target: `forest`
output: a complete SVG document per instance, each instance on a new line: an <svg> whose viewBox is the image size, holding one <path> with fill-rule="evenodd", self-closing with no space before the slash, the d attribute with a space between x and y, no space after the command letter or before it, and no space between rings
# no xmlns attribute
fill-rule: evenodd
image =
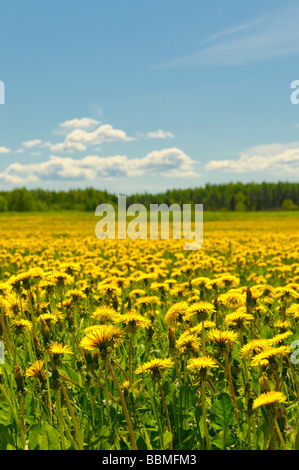
<svg viewBox="0 0 299 470"><path fill-rule="evenodd" d="M131 194L114 194L107 191L93 188L79 189L71 189L64 191L56 191L39 189L16 188L9 191L0 191L0 212L31 212L64 211L68 210L90 212L94 212L98 204L107 203L117 206L118 196L123 195L127 197L127 206L136 203L143 204L148 210L151 204L165 204L169 205L176 203L180 205L185 204L203 204L204 211L232 211L241 212L295 210L299 210L299 183L282 182L274 183L245 183L207 184L203 187L199 187L184 189L174 189L154 194L148 192Z"/></svg>

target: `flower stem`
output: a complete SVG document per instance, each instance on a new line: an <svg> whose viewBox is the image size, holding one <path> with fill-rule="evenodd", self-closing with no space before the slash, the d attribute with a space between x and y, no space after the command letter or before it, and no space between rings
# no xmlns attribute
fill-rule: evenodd
<svg viewBox="0 0 299 470"><path fill-rule="evenodd" d="M165 397L165 395L164 393L159 379L157 379L158 386L160 391L163 405L166 417L167 427L168 431L172 434L172 430L170 421L169 414ZM173 438L172 441L170 445L170 449L173 450Z"/></svg>
<svg viewBox="0 0 299 470"><path fill-rule="evenodd" d="M209 451L211 448L208 430L207 425L206 411L205 394L205 381L203 380L201 380L201 399L202 411L203 421L206 446Z"/></svg>
<svg viewBox="0 0 299 470"><path fill-rule="evenodd" d="M133 337L133 333L130 333L129 344L129 387L131 390L132 386L132 353Z"/></svg>
<svg viewBox="0 0 299 470"><path fill-rule="evenodd" d="M83 442L81 436L76 418L66 390L63 384L61 382L60 384L61 390L64 396L69 412L71 416L75 431L75 433L78 445L79 445L80 450L83 450Z"/></svg>
<svg viewBox="0 0 299 470"><path fill-rule="evenodd" d="M126 404L124 398L124 397L117 379L112 366L108 361L109 368L119 396L121 403L125 416L132 445L132 446L134 450L138 450L136 441L131 421Z"/></svg>
<svg viewBox="0 0 299 470"><path fill-rule="evenodd" d="M226 350L225 356L225 360L226 368L228 375L230 389L232 398L234 405L234 411L237 423L238 425L238 409L237 407L235 393L232 378L230 366L228 358L228 353Z"/></svg>
<svg viewBox="0 0 299 470"><path fill-rule="evenodd" d="M277 421L277 419L275 416L274 422L276 429L278 435L282 446L284 450L287 450L285 442L280 429L279 425Z"/></svg>

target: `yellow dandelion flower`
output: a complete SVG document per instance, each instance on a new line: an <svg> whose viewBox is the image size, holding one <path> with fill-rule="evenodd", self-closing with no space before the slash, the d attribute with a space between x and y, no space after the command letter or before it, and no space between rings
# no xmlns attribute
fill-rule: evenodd
<svg viewBox="0 0 299 470"><path fill-rule="evenodd" d="M286 401L286 397L282 392L276 391L272 391L264 393L261 394L254 400L252 408L256 409L262 406L270 407L277 404L283 403Z"/></svg>
<svg viewBox="0 0 299 470"><path fill-rule="evenodd" d="M200 340L196 335L192 334L186 334L186 333L181 335L178 339L176 343L176 347L180 354L183 355L188 355L195 354L199 352Z"/></svg>
<svg viewBox="0 0 299 470"><path fill-rule="evenodd" d="M217 279L217 283L219 287L230 287L228 288L236 287L238 286L240 282L239 278L233 275L229 274L224 274Z"/></svg>
<svg viewBox="0 0 299 470"><path fill-rule="evenodd" d="M164 359L161 359L157 358L152 360L151 360L138 367L135 371L136 374L140 374L144 372L149 373L155 378L160 378L163 371L173 368L174 364L173 360L168 358Z"/></svg>
<svg viewBox="0 0 299 470"><path fill-rule="evenodd" d="M296 320L299 319L299 304L294 304L296 303L292 304L287 308L286 313L287 315L294 316L292 317Z"/></svg>
<svg viewBox="0 0 299 470"><path fill-rule="evenodd" d="M111 284L102 284L98 285L98 290L100 294L106 296L104 295L110 296L114 295L119 296L121 295L121 289L115 285Z"/></svg>
<svg viewBox="0 0 299 470"><path fill-rule="evenodd" d="M53 342L49 347L49 352L55 357L60 356L66 354L73 354L73 352L69 346L58 342Z"/></svg>
<svg viewBox="0 0 299 470"><path fill-rule="evenodd" d="M277 335L272 338L269 339L269 344L278 344L278 345L283 343L283 341L293 334L291 331L287 331L283 333L281 333Z"/></svg>
<svg viewBox="0 0 299 470"><path fill-rule="evenodd" d="M262 339L256 339L251 341L244 345L241 349L241 356L243 357L247 357L252 356L268 348L269 346L269 341L270 340L261 338Z"/></svg>
<svg viewBox="0 0 299 470"><path fill-rule="evenodd" d="M191 282L192 286L197 286L201 288L209 289L211 288L210 285L211 280L209 278L205 277L197 277L199 278L192 279Z"/></svg>
<svg viewBox="0 0 299 470"><path fill-rule="evenodd" d="M3 307L4 305L5 314L9 317L13 317L19 314L21 310L20 305L19 299L15 296L13 295L9 295L4 299L3 300Z"/></svg>
<svg viewBox="0 0 299 470"><path fill-rule="evenodd" d="M214 330L209 330L207 333L208 338L213 341L217 343L218 347L222 350L231 349L229 348L233 347L234 343L238 342L238 334L235 332L229 330L223 331L221 331L217 329L212 329Z"/></svg>
<svg viewBox="0 0 299 470"><path fill-rule="evenodd" d="M11 326L15 329L17 333L25 333L29 332L32 328L32 324L29 320L23 319L16 319L11 321Z"/></svg>
<svg viewBox="0 0 299 470"><path fill-rule="evenodd" d="M84 336L80 343L83 349L90 350L98 350L101 356L104 357L109 353L109 350L116 347L122 343L124 338L121 330L117 328L112 325L96 325L87 332L86 336Z"/></svg>
<svg viewBox="0 0 299 470"><path fill-rule="evenodd" d="M34 363L28 368L26 370L26 376L29 377L34 377L38 378L40 382L45 382L46 380L46 374L43 368L44 362L43 360L39 360Z"/></svg>
<svg viewBox="0 0 299 470"><path fill-rule="evenodd" d="M283 356L289 354L291 349L289 346L281 346L279 347L270 347L253 357L251 361L251 365L254 366L266 366L270 363L276 362L275 361L276 356L282 355Z"/></svg>
<svg viewBox="0 0 299 470"><path fill-rule="evenodd" d="M209 369L218 367L218 365L214 359L208 356L202 356L200 357L192 358L188 360L187 365L187 370L188 370L192 373L201 375L205 375Z"/></svg>
<svg viewBox="0 0 299 470"><path fill-rule="evenodd" d="M291 322L287 320L283 321L281 320L277 320L276 324L275 322L274 325L274 326L278 328L279 330L283 332L285 330L286 330L291 327Z"/></svg>
<svg viewBox="0 0 299 470"><path fill-rule="evenodd" d="M239 307L235 312L227 314L225 317L224 322L228 325L234 327L235 329L239 329L243 327L255 319L254 318L251 314L247 314L246 307Z"/></svg>
<svg viewBox="0 0 299 470"><path fill-rule="evenodd" d="M168 326L172 326L177 322L181 323L183 321L183 317L186 313L188 308L188 306L187 302L182 301L174 304L169 308L165 316L165 322Z"/></svg>
<svg viewBox="0 0 299 470"><path fill-rule="evenodd" d="M299 297L299 293L292 288L287 286L283 286L285 287L279 287L275 289L275 297L279 298L280 299L293 299L291 298L298 299Z"/></svg>
<svg viewBox="0 0 299 470"><path fill-rule="evenodd" d="M118 320L119 322L123 323L126 327L128 332L131 333L135 334L136 333L138 328L142 328L146 329L150 328L151 324L151 321L147 318L143 317L142 315L138 313L133 311L129 311L122 315L119 315Z"/></svg>
<svg viewBox="0 0 299 470"><path fill-rule="evenodd" d="M80 290L78 289L72 289L67 292L66 297L70 297L72 301L73 304L77 305L82 299L86 298L85 294Z"/></svg>
<svg viewBox="0 0 299 470"><path fill-rule="evenodd" d="M135 297L136 298L141 297L146 295L146 291L142 289L133 289L129 294L130 299L131 297Z"/></svg>
<svg viewBox="0 0 299 470"><path fill-rule="evenodd" d="M38 318L39 321L41 322L45 321L48 327L50 327L58 322L58 316L52 313L43 313L45 314L41 314Z"/></svg>
<svg viewBox="0 0 299 470"><path fill-rule="evenodd" d="M4 297L6 296L6 295L9 291L10 290L10 286L6 283L4 282L0 282L0 295Z"/></svg>
<svg viewBox="0 0 299 470"><path fill-rule="evenodd" d="M59 267L60 270L65 272L66 273L71 276L77 275L81 270L81 268L79 264L71 262L63 262Z"/></svg>
<svg viewBox="0 0 299 470"><path fill-rule="evenodd" d="M112 307L108 306L99 306L95 311L90 317L98 321L103 324L109 322L113 322L117 321L118 315L117 311Z"/></svg>
<svg viewBox="0 0 299 470"><path fill-rule="evenodd" d="M240 307L245 306L246 302L246 295L238 290L231 289L231 290L223 294L219 295L218 300L218 304L222 305L226 307L236 308Z"/></svg>
<svg viewBox="0 0 299 470"><path fill-rule="evenodd" d="M185 320L188 320L195 315L196 315L197 320L201 322L207 320L209 316L213 314L216 310L214 305L208 302L202 301L198 301L200 302L196 302L188 307L186 314L184 317Z"/></svg>
<svg viewBox="0 0 299 470"><path fill-rule="evenodd" d="M135 307L137 308L139 307L144 309L145 308L149 306L160 305L161 303L161 302L158 296L144 296L136 298L135 303Z"/></svg>
<svg viewBox="0 0 299 470"><path fill-rule="evenodd" d="M66 286L71 284L73 280L73 278L69 275L63 272L56 271L54 272L49 274L45 276L45 280L51 283L60 288L64 288Z"/></svg>

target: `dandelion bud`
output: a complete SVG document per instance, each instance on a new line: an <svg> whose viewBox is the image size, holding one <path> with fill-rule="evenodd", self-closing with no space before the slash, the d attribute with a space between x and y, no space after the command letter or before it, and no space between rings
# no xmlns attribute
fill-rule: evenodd
<svg viewBox="0 0 299 470"><path fill-rule="evenodd" d="M169 345L169 349L171 350L175 349L175 335L174 330L175 332L174 328L170 327L169 326L168 337Z"/></svg>
<svg viewBox="0 0 299 470"><path fill-rule="evenodd" d="M283 433L285 431L286 425L286 420L283 408L279 406L278 408L277 417L277 421L281 432Z"/></svg>
<svg viewBox="0 0 299 470"><path fill-rule="evenodd" d="M68 324L69 328L72 329L74 325L74 318L72 313L71 310L67 309L66 311L67 315L66 317Z"/></svg>
<svg viewBox="0 0 299 470"><path fill-rule="evenodd" d="M19 367L18 365L14 367L15 371L14 373L15 379L17 386L17 391L20 392L25 392L24 381L23 373L20 366Z"/></svg>
<svg viewBox="0 0 299 470"><path fill-rule="evenodd" d="M270 384L269 380L266 376L262 376L259 380L259 384L261 393L266 393L270 391Z"/></svg>
<svg viewBox="0 0 299 470"><path fill-rule="evenodd" d="M38 337L34 336L33 339L33 343L36 355L36 356L38 359L42 356L42 352L39 346L39 341Z"/></svg>
<svg viewBox="0 0 299 470"><path fill-rule="evenodd" d="M253 408L252 410L253 403L254 401L252 397L251 396L248 400L247 407L247 411L250 416L253 412Z"/></svg>
<svg viewBox="0 0 299 470"><path fill-rule="evenodd" d="M40 318L40 323L41 333L43 337L45 345L46 344L48 344L50 340L50 330L46 322L43 318Z"/></svg>
<svg viewBox="0 0 299 470"><path fill-rule="evenodd" d="M124 381L122 385L123 385L123 392L125 397L127 397L129 390L130 386L129 381Z"/></svg>
<svg viewBox="0 0 299 470"><path fill-rule="evenodd" d="M250 288L248 287L246 291L246 306L249 307L251 306L252 300L252 296Z"/></svg>

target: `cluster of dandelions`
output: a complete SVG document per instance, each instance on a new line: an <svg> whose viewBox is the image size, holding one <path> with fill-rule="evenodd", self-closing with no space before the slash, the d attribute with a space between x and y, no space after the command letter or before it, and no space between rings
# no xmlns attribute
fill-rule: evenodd
<svg viewBox="0 0 299 470"><path fill-rule="evenodd" d="M43 242L33 235L6 245L2 250L2 280L0 284L0 338L5 346L5 361L0 370L0 423L4 438L0 442L1 448L114 449L294 449L298 440L298 404L299 390L296 365L290 360L299 317L299 268L293 246L282 242L281 234L255 238L253 227L250 241L230 242L230 237L216 232L200 251L185 251L180 241L105 241L100 244L90 237L82 238L79 233L71 238L49 236Z"/></svg>

